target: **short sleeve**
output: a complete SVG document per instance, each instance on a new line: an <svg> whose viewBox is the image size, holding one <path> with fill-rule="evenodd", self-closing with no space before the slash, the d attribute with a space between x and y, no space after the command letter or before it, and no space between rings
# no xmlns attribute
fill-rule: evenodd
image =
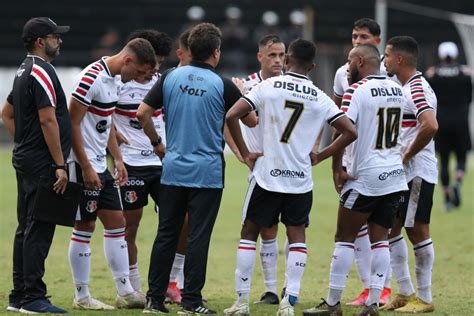
<svg viewBox="0 0 474 316"><path fill-rule="evenodd" d="M253 111L254 110L260 111L261 109L264 105L264 91L268 81L263 81L258 84L251 89L246 95L242 97L249 104Z"/></svg>
<svg viewBox="0 0 474 316"><path fill-rule="evenodd" d="M80 77L73 89L72 97L76 99L83 104L87 106L91 105L92 101L94 98L96 89L95 88L95 83L99 75L99 71L94 69L89 69L82 73L81 73Z"/></svg>
<svg viewBox="0 0 474 316"><path fill-rule="evenodd" d="M419 115L424 112L428 110L434 110L432 106L428 103L422 81L421 79L414 79L410 85L410 99L408 103L416 117L418 119Z"/></svg>
<svg viewBox="0 0 474 316"><path fill-rule="evenodd" d="M166 78L168 74L176 68L172 68L163 73L147 94L144 99L143 102L152 107L155 109L159 109L163 107L163 85Z"/></svg>
<svg viewBox="0 0 474 316"><path fill-rule="evenodd" d="M50 75L46 70L46 69L39 65L33 63L32 69L30 74L32 78L31 84L31 88L32 94L38 109L44 107L49 106L56 107L56 94L54 86L53 79Z"/></svg>
<svg viewBox="0 0 474 316"><path fill-rule="evenodd" d="M347 87L349 85L347 81L347 76L346 67L342 65L336 72L334 79L333 92L335 97L342 98ZM343 80L346 80L347 84L345 85L343 84Z"/></svg>
<svg viewBox="0 0 474 316"><path fill-rule="evenodd" d="M239 89L238 88L230 79L226 78L222 78L224 85L224 92L223 99L224 97L225 107L226 111L230 109L238 100L242 95Z"/></svg>

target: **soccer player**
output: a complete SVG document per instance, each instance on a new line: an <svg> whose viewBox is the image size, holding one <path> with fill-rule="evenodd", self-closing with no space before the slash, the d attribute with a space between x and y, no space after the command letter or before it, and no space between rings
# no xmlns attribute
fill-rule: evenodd
<svg viewBox="0 0 474 316"><path fill-rule="evenodd" d="M73 91L69 107L72 122L73 150L70 172L71 179L84 183L84 194L81 201L69 247L69 256L75 289L74 308L81 309L111 309L112 307L92 298L89 292L89 284L91 260L90 240L94 230L97 216L104 225L104 252L115 282L117 291L116 306L120 308L143 306L144 298L132 288L129 278L129 264L127 246L125 239L125 219L123 215L119 187L127 182L127 174L115 136L115 128L111 128L112 124L112 115L119 97L118 93L119 87L116 76L120 75L123 82L142 78L154 68L156 63L153 48L146 39L136 39L129 42L118 54L100 59L86 67L81 73ZM113 177L107 169L106 149L109 150L114 160L115 172Z"/></svg>
<svg viewBox="0 0 474 316"><path fill-rule="evenodd" d="M305 228L312 205L312 189L313 185L311 165L320 162L345 147L357 137L355 127L337 107L334 102L312 83L306 75L314 68L315 48L314 42L299 39L295 41L289 46L285 66L287 72L283 75L270 78L257 85L234 105L226 116L229 129L245 162L254 173L244 203L245 219L237 252L237 265L235 274L236 290L239 297L232 306L224 310L225 315L249 315L249 294L256 253L256 242L262 227L271 227L278 223L280 216L287 229L289 252L286 268L288 278L285 295L280 304L277 315L294 315L294 309L299 293L301 280L306 262L307 252L305 240ZM257 110L259 114L259 124L261 131L261 149L265 154L250 152L243 139L238 122L239 118L247 114L250 110ZM320 153L313 153L312 149L324 122L328 122L343 134Z"/></svg>
<svg viewBox="0 0 474 316"><path fill-rule="evenodd" d="M264 282L266 289L257 303L266 304L279 304L277 292L277 270L278 248L277 234L278 230L278 225L276 224L269 228L263 226L260 233L261 238L260 243L260 257L262 266ZM257 58L261 66L260 71L252 74L247 77L244 82L244 94L248 93L252 88L262 81L272 77L281 75L282 73L285 54L285 46L281 39L276 35L266 35L258 43L259 50L257 54ZM243 136L248 147L251 152L262 152L261 139L261 129L258 125L249 129L245 124L241 124ZM252 174L250 173L249 182L251 182Z"/></svg>
<svg viewBox="0 0 474 316"><path fill-rule="evenodd" d="M330 268L329 292L326 299L316 307L304 311L303 315L342 315L340 300L354 256L354 243L361 226L368 222L372 255L370 268L371 272L368 297L364 307L358 315L378 315L378 304L384 285L386 274L390 264L390 256L388 242L388 233L393 224L403 191L407 188L401 156L401 151L399 139L402 111L406 103L400 86L380 74L380 53L374 45L362 44L352 49L348 57L348 74L351 85L344 95L341 108L357 127L358 139L345 150L350 159L347 172L343 168L341 155L333 156L333 171L336 190L341 194L335 240L335 247Z"/></svg>
<svg viewBox="0 0 474 316"><path fill-rule="evenodd" d="M125 138L125 142L119 146L128 175L128 181L120 188L124 215L126 222L125 237L129 256L130 282L135 291L141 293L141 279L138 267L136 237L143 211L143 207L148 204L148 196L149 194L158 205L158 194L161 172L161 159L154 154L153 147L148 138L143 131L136 117L137 108L145 96L158 79L158 71L162 63L171 51L171 39L167 34L149 29L133 31L128 37L127 43L136 38L143 38L150 42L155 52L156 65L143 77L124 83L120 89L118 102L113 116L115 126L118 132ZM153 112L153 120L154 126L160 136L165 140L163 116L160 110Z"/></svg>
<svg viewBox="0 0 474 316"><path fill-rule="evenodd" d="M364 285L364 289L357 298L346 304L353 306L360 306L364 305L367 299L369 291L370 275L370 265L371 251L367 225L363 225L360 230L354 244L355 250L355 260L357 268L361 281ZM352 32L352 43L353 47L363 44L369 44L375 46L379 45L381 40L380 37L381 29L377 22L369 18L362 18L355 21ZM333 98L337 105L341 106L343 94L349 87L348 77L347 72L349 64L345 63L336 71L333 88L334 93ZM390 277L388 276L381 296L380 303L384 304L389 301L391 293ZM380 74L385 75L386 71L382 62L380 65ZM347 156L343 156L343 166L348 167ZM392 78L396 81L395 77Z"/></svg>
<svg viewBox="0 0 474 316"><path fill-rule="evenodd" d="M408 102L403 111L402 129L400 133L400 139L402 143L403 157L409 189L404 196L404 200L394 226L390 234L391 265L398 284L398 295L382 309L413 313L432 312L434 308L431 291L432 270L434 259L434 249L429 230L430 217L433 201L434 188L437 181L438 173L433 138L438 128L436 117L437 98L435 94L426 80L416 68L417 64L418 46L416 41L410 36L398 36L392 38L387 42L384 61L388 72L397 75L403 86L403 92ZM408 262L408 251L406 243L400 231L403 226L413 246L414 254L417 291L416 296L410 276Z"/></svg>
<svg viewBox="0 0 474 316"><path fill-rule="evenodd" d="M148 119L146 113L153 109L164 109L165 113L167 142L166 154L163 163L163 173L161 178L160 197L159 226L151 254L146 312L157 313L166 313L170 311L163 305L180 232L186 213L188 217L188 244L184 269L185 281L182 297L180 315L195 314L217 314L203 305L201 291L205 283L208 254L210 239L222 196L224 171L223 152L224 139L223 135L224 117L227 110L242 95L230 79L222 78L213 71L218 64L220 57L221 31L212 23L201 23L192 28L188 39L192 60L189 65L172 69L164 74L139 106L138 113L140 121ZM164 148L163 144L155 149L159 154ZM153 135L152 141L160 142L158 135ZM153 130L148 122L143 128Z"/></svg>

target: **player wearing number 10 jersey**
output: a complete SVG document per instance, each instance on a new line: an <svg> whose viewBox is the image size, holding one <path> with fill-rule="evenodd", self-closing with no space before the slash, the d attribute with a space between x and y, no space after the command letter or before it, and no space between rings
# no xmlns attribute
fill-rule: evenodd
<svg viewBox="0 0 474 316"><path fill-rule="evenodd" d="M262 228L274 226L280 219L286 226L289 245L289 252L286 265L287 281L285 295L282 299L277 315L294 315L294 305L299 294L301 280L306 263L307 251L305 241L305 227L312 204L312 177L311 162L316 163L341 150L356 138L355 128L335 103L308 79L307 74L314 66L315 44L305 40L296 40L289 47L285 63L287 71L284 75L270 78L258 84L232 107L226 116L229 129L245 162L254 172L244 204L247 211L237 252L237 264L235 276L238 299L234 305L223 311L227 315L249 315L248 299L256 252L256 241ZM258 110L261 133L261 142L264 155L255 161L257 154L249 152L241 134L238 119L251 110ZM343 134L330 145L317 154L311 153L319 133L325 121L333 126Z"/></svg>
<svg viewBox="0 0 474 316"><path fill-rule="evenodd" d="M385 77L379 75L380 59L378 49L372 45L359 45L350 51L348 60L349 78L352 84L344 94L341 108L356 126L359 135L357 140L346 149L350 162L347 175L343 170L340 154L335 158L333 164L334 178L337 191L341 194L334 253L331 261L329 291L327 300L315 308L305 311L303 315L342 315L339 303L354 256L354 242L361 226L368 222L372 253L369 293L366 305L359 315L378 315L378 306L390 260L388 244L388 231L392 227L402 194L407 188L402 161L399 138L401 124L402 110L406 103L401 87Z"/></svg>

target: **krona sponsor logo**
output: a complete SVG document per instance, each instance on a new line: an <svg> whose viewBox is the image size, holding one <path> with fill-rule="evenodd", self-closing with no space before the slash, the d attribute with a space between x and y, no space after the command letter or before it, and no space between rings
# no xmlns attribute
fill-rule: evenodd
<svg viewBox="0 0 474 316"><path fill-rule="evenodd" d="M273 169L270 171L270 175L274 177L279 177L279 176L283 177L292 178L304 178L305 176L303 171L298 171L283 169Z"/></svg>

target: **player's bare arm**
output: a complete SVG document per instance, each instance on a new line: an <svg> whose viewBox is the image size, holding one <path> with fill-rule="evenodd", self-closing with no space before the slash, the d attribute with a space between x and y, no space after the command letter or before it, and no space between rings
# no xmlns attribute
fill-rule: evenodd
<svg viewBox="0 0 474 316"><path fill-rule="evenodd" d="M114 177L115 181L119 186L123 186L128 180L128 174L124 164L120 150L118 145L115 127L113 121L112 123L111 130L109 136L107 147L111 154L114 159L115 172Z"/></svg>
<svg viewBox="0 0 474 316"><path fill-rule="evenodd" d="M1 116L5 127L11 136L14 137L15 132L14 119L14 114L13 105L6 101L3 107Z"/></svg>
<svg viewBox="0 0 474 316"><path fill-rule="evenodd" d="M338 152L343 151L345 147L357 139L357 132L355 126L346 116L342 116L335 121L334 121L332 125L341 135L336 138L331 144L326 147L320 152L315 155L313 161L313 166L333 155Z"/></svg>
<svg viewBox="0 0 474 316"><path fill-rule="evenodd" d="M45 141L48 147L50 153L53 160L57 166L64 166L65 164L61 146L59 128L56 118L55 107L50 106L46 106L38 109L38 114ZM57 180L53 185L53 190L57 193L63 194L66 189L68 180L68 176L65 168L61 169L57 168L55 172Z"/></svg>
<svg viewBox="0 0 474 316"><path fill-rule="evenodd" d="M403 159L403 163L406 164L414 156L420 151L428 145L431 140L432 140L438 129L438 123L436 119L436 115L434 111L428 110L419 115L418 120L420 124L420 128L418 133L413 141L407 150L404 154Z"/></svg>
<svg viewBox="0 0 474 316"><path fill-rule="evenodd" d="M166 149L164 145L161 141L161 137L157 133L152 120L152 115L155 109L146 103L142 102L139 106L137 110L137 118L144 131L150 140L153 145L154 151L156 155L163 159L166 153Z"/></svg>
<svg viewBox="0 0 474 316"><path fill-rule="evenodd" d="M225 123L224 128L224 133L223 131L224 139L225 141L233 153L240 162L244 163L244 161L230 133L227 123Z"/></svg>
<svg viewBox="0 0 474 316"><path fill-rule="evenodd" d="M228 112L226 116L226 122L229 129L231 135L234 140L237 147L244 161L249 167L252 171L254 165L257 158L263 155L262 153L250 153L243 139L241 131L238 120L250 111L249 104L243 99L239 99L232 107Z"/></svg>
<svg viewBox="0 0 474 316"><path fill-rule="evenodd" d="M69 110L71 119L72 131L72 148L77 159L82 169L84 184L86 188L96 190L101 187L101 182L99 177L91 165L87 156L84 149L84 145L82 136L81 131L81 123L84 117L87 112L87 107L72 97L69 106Z"/></svg>

